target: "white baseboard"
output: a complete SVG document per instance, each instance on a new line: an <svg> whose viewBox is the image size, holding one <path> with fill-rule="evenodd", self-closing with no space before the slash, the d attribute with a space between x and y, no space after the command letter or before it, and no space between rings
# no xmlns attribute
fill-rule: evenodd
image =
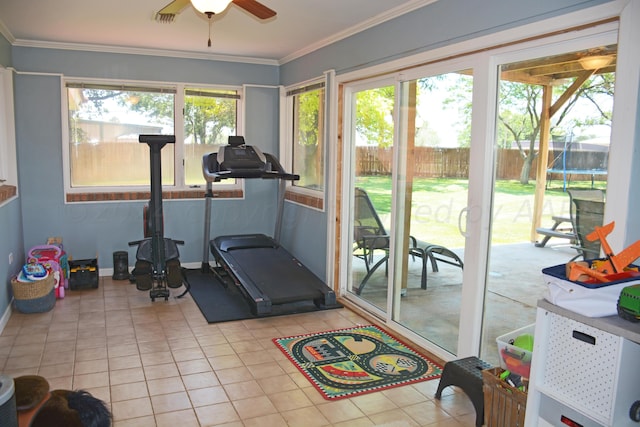
<svg viewBox="0 0 640 427"><path fill-rule="evenodd" d="M4 313L0 319L0 333L1 335L4 330L5 326L6 326L11 316L13 309L12 310L13 304L13 298L12 298L7 307L7 308Z"/></svg>

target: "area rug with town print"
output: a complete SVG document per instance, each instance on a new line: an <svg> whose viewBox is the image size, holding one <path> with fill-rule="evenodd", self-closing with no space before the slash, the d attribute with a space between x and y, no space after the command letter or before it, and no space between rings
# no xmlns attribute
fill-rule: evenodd
<svg viewBox="0 0 640 427"><path fill-rule="evenodd" d="M273 341L309 380L327 400L339 399L422 381L439 378L442 372L442 366L417 352L376 326L368 325L344 329L273 339Z"/></svg>

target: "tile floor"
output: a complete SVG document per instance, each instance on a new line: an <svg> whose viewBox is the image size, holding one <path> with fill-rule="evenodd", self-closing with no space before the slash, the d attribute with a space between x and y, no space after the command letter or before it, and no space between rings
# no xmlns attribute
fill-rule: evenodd
<svg viewBox="0 0 640 427"><path fill-rule="evenodd" d="M189 294L181 299L175 298L183 289L173 290L171 300L151 302L147 292L139 292L127 281L114 281L109 277L101 277L99 289L69 292L49 313L25 314L14 311L0 336L0 371L12 377L36 373L46 378L52 389L84 389L108 403L114 416L114 427L137 426L305 426L429 426L458 427L475 425L475 410L464 393L454 387L447 387L440 402L433 397L439 380L429 381L331 402L324 399L272 342L272 338L371 323L347 309L208 325Z"/></svg>

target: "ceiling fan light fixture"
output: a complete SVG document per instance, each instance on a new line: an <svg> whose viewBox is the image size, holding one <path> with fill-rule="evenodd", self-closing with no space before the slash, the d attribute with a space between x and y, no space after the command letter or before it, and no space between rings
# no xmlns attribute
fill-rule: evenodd
<svg viewBox="0 0 640 427"><path fill-rule="evenodd" d="M193 7L200 12L204 14L217 14L223 12L233 0L190 0Z"/></svg>

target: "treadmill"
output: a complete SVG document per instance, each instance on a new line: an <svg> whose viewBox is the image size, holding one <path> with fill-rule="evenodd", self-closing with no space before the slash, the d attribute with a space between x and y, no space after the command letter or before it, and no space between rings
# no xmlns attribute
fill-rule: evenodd
<svg viewBox="0 0 640 427"><path fill-rule="evenodd" d="M272 306L311 301L319 308L337 307L335 292L279 244L286 186L286 181L298 180L299 176L285 172L276 158L268 153L263 153L256 147L246 145L243 136L229 136L229 145L221 147L217 153L203 155L203 174L207 183L205 198L205 224L202 271L209 270L209 249L216 263L233 282L242 293L249 304L253 314L259 316L271 314ZM273 238L263 234L252 234L219 236L207 243L210 233L211 200L213 196L212 183L230 178L244 178L275 179L279 181L278 197L279 201L275 232ZM213 271L224 284L224 278L215 267Z"/></svg>

